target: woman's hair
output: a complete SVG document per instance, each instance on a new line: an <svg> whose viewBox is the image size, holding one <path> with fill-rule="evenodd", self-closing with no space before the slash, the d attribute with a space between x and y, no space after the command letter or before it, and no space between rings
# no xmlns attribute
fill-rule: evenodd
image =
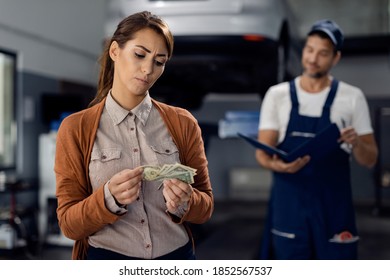
<svg viewBox="0 0 390 280"><path fill-rule="evenodd" d="M172 57L174 41L173 36L166 22L158 16L146 11L133 14L123 19L118 25L116 30L110 40L107 40L102 55L99 60L101 66L99 75L97 93L95 97L88 106L90 107L101 101L108 93L112 87L114 74L114 64L109 55L109 50L112 42L116 41L121 49L128 41L133 39L135 33L143 29L148 28L153 30L164 38L168 52L168 59Z"/></svg>

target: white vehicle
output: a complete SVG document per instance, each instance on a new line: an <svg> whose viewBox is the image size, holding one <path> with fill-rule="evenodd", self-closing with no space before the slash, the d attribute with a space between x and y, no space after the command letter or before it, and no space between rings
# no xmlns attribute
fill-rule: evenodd
<svg viewBox="0 0 390 280"><path fill-rule="evenodd" d="M292 55L291 51L290 16L286 3L282 0L109 0L109 17L106 27L106 33L107 37L111 36L120 20L133 13L147 10L160 16L168 23L175 38L175 43L173 57L166 67L165 72L151 90L151 96L169 103L189 108L196 108L201 104L203 96L209 92L218 93L257 93L262 96L270 86L287 78L289 74L293 75L297 74L297 64L291 62Z"/></svg>

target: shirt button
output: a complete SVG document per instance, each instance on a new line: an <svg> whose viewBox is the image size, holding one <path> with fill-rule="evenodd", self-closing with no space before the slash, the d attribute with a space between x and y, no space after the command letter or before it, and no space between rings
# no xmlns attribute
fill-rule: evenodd
<svg viewBox="0 0 390 280"><path fill-rule="evenodd" d="M168 149L166 149L165 152L168 153L171 151Z"/></svg>
<svg viewBox="0 0 390 280"><path fill-rule="evenodd" d="M134 128L130 128L131 131L134 131Z"/></svg>
<svg viewBox="0 0 390 280"><path fill-rule="evenodd" d="M146 248L150 248L151 246L151 244L146 244Z"/></svg>
<svg viewBox="0 0 390 280"><path fill-rule="evenodd" d="M132 152L138 152L138 149L136 148L132 150L134 151Z"/></svg>
<svg viewBox="0 0 390 280"><path fill-rule="evenodd" d="M129 116L133 116L133 112L132 114L130 111Z"/></svg>
<svg viewBox="0 0 390 280"><path fill-rule="evenodd" d="M104 160L108 157L106 155L102 155L101 158L103 160Z"/></svg>
<svg viewBox="0 0 390 280"><path fill-rule="evenodd" d="M140 222L143 224L145 222L144 218L143 220L142 218Z"/></svg>

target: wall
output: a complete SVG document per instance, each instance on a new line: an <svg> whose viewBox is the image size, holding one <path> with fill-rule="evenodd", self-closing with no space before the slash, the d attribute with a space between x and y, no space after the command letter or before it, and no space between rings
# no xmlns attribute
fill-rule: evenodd
<svg viewBox="0 0 390 280"><path fill-rule="evenodd" d="M312 24L317 20L327 18L335 20L343 30L346 40L358 37L368 41L363 43L370 45L370 39L373 35L377 35L385 37L389 35L389 0L373 0L368 2L364 0L330 0L326 1L316 0L287 0L291 10L298 25L299 36L303 39L306 35ZM340 63L332 70L332 74L342 80L361 88L367 97L376 99L381 98L390 97L390 68L389 51L390 45L387 51L361 52L357 51L356 53L351 55L344 52ZM386 49L387 41L383 41L383 49Z"/></svg>
<svg viewBox="0 0 390 280"><path fill-rule="evenodd" d="M373 34L388 34L389 30L389 0L372 0L368 1L364 0L329 0L325 1L321 0L287 0L294 16L298 22L298 29L301 37L305 36L312 23L320 19L328 18L336 21L343 29L346 36L369 36Z"/></svg>
<svg viewBox="0 0 390 280"><path fill-rule="evenodd" d="M98 68L97 61L102 48L106 7L106 0L0 0L0 49L9 51L17 54L17 91L16 96L18 141L17 146L17 169L14 175L21 179L27 179L33 183L38 181L38 146L39 134L48 132L48 125L42 121L43 110L41 100L43 93L64 94L75 89L87 94L91 88L96 84ZM32 190L17 193L16 198L19 208L28 211L38 208L38 196L36 190ZM22 219L31 239L35 238L36 228L34 215L25 215ZM2 193L0 197L0 208L9 207L10 193Z"/></svg>
<svg viewBox="0 0 390 280"><path fill-rule="evenodd" d="M59 0L0 0L0 47L19 53L19 70L32 72L51 77L65 79L87 83L95 83L96 77L96 60L101 50L104 27L106 0L69 0L65 1Z"/></svg>
<svg viewBox="0 0 390 280"><path fill-rule="evenodd" d="M390 97L390 65L389 54L382 54L363 54L352 56L344 56L336 67L332 71L333 75L353 85L360 87L368 98L379 98Z"/></svg>
<svg viewBox="0 0 390 280"><path fill-rule="evenodd" d="M0 0L0 48L16 53L18 62L17 107L18 137L19 141L17 149L17 173L20 178L37 178L38 138L39 134L47 131L48 127L42 123L41 113L41 96L43 92L62 93L64 82L85 87L92 87L96 84L98 69L97 61L102 49L106 8L106 0L12 0Z"/></svg>

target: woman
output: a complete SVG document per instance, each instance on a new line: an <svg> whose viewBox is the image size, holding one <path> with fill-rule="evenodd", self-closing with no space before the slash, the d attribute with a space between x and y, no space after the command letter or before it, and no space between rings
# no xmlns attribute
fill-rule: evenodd
<svg viewBox="0 0 390 280"><path fill-rule="evenodd" d="M58 205L57 213L60 227L64 235L76 241L73 250L72 259L194 259L192 239L186 223L204 223L210 218L213 210L213 198L200 128L192 115L186 110L158 102L150 97L149 90L161 75L167 62L171 58L173 49L173 37L166 23L157 16L145 11L131 15L120 22L101 58L102 65L99 79L97 95L88 108L70 116L63 121L58 132L55 165ZM143 180L143 165L154 165L173 164L177 162L195 168L197 172L192 185L175 179L167 180L163 182Z"/></svg>

